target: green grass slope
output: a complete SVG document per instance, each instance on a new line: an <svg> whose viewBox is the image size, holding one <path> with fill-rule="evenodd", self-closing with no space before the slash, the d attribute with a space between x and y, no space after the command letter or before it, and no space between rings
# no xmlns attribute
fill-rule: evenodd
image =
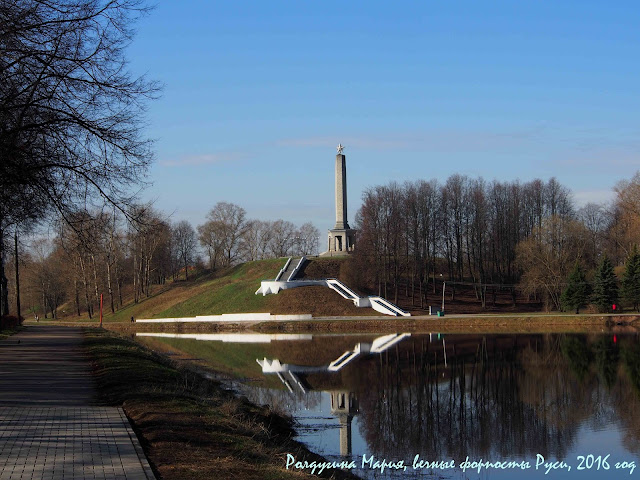
<svg viewBox="0 0 640 480"><path fill-rule="evenodd" d="M276 314L311 314L316 317L321 316L339 316L348 315L355 316L376 314L371 308L358 308L335 292L325 287L318 286L304 287L281 291L276 295L255 295L255 291L259 288L261 280L273 279L284 264L283 258L242 264L223 277L207 283L207 288L193 294L188 298L154 315L156 318L185 317L200 315L213 315L227 313L241 313L262 312Z"/></svg>
<svg viewBox="0 0 640 480"><path fill-rule="evenodd" d="M129 322L132 316L136 319L156 318L189 317L230 313L249 313L260 312L276 314L310 314L314 316L377 315L371 308L358 308L328 288L319 286L298 288L283 291L276 295L255 295L261 281L274 278L287 260L280 258L249 262L212 274L205 275L186 281L179 281L160 286L152 286L152 295L141 299L137 304L131 301L113 314L107 311L104 316L104 322ZM86 318L70 318L74 320L86 320ZM92 322L98 322L95 316Z"/></svg>
<svg viewBox="0 0 640 480"><path fill-rule="evenodd" d="M228 313L269 312L271 298L260 295L255 295L255 291L260 288L260 280L273 279L284 264L283 259L272 259L245 263L234 268L226 275L208 282L196 291L188 298L158 313L154 317L162 318L173 317L186 317L200 315L214 315Z"/></svg>
<svg viewBox="0 0 640 480"><path fill-rule="evenodd" d="M105 314L105 322L127 322L132 317L141 318L191 317L201 315L268 311L268 297L254 294L262 280L274 278L284 263L284 259L271 259L245 263L217 273L198 278L194 280L177 282L161 287L152 287L154 293L148 298L142 298L138 304L131 302L114 313Z"/></svg>

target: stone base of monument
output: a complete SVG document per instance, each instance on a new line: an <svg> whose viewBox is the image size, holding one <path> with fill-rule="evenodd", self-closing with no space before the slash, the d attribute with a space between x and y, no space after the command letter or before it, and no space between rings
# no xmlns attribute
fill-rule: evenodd
<svg viewBox="0 0 640 480"><path fill-rule="evenodd" d="M328 241L329 249L326 253L330 256L346 255L354 250L356 238L356 230L352 229L333 229L329 230Z"/></svg>
<svg viewBox="0 0 640 480"><path fill-rule="evenodd" d="M322 257L345 257L351 254L350 253L350 252L343 251L343 252L330 251L326 251L321 253L317 256Z"/></svg>

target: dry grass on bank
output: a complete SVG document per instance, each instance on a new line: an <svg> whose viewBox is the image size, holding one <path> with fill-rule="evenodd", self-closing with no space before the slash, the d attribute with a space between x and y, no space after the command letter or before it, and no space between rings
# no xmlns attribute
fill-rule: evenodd
<svg viewBox="0 0 640 480"><path fill-rule="evenodd" d="M179 370L170 361L132 341L103 330L87 328L85 332L85 346L91 358L99 390L99 397L102 404L122 406L132 423L156 475L162 480L209 480L213 478L274 479L309 478L309 475L284 469L286 453L292 453L299 459L322 460L292 438L294 434L290 420L276 414L265 407L259 407L225 390L217 383L206 379L189 370ZM337 478L356 478L340 471L329 470Z"/></svg>

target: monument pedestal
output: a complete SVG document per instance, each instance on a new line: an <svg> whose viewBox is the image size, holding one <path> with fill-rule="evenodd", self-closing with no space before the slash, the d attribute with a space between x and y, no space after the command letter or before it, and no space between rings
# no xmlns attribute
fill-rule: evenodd
<svg viewBox="0 0 640 480"><path fill-rule="evenodd" d="M356 238L356 230L346 228L348 229L335 229L329 230L328 242L329 248L328 250L329 254L335 255L346 254L353 251Z"/></svg>

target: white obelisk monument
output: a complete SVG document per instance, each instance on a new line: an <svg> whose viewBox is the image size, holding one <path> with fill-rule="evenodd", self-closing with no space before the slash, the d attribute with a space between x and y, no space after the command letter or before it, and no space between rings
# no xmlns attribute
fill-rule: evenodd
<svg viewBox="0 0 640 480"><path fill-rule="evenodd" d="M355 231L349 228L347 216L347 189L346 166L346 158L343 152L344 147L339 143L337 150L335 169L335 196L336 222L334 228L329 231L329 254L345 254L353 250L355 243Z"/></svg>

